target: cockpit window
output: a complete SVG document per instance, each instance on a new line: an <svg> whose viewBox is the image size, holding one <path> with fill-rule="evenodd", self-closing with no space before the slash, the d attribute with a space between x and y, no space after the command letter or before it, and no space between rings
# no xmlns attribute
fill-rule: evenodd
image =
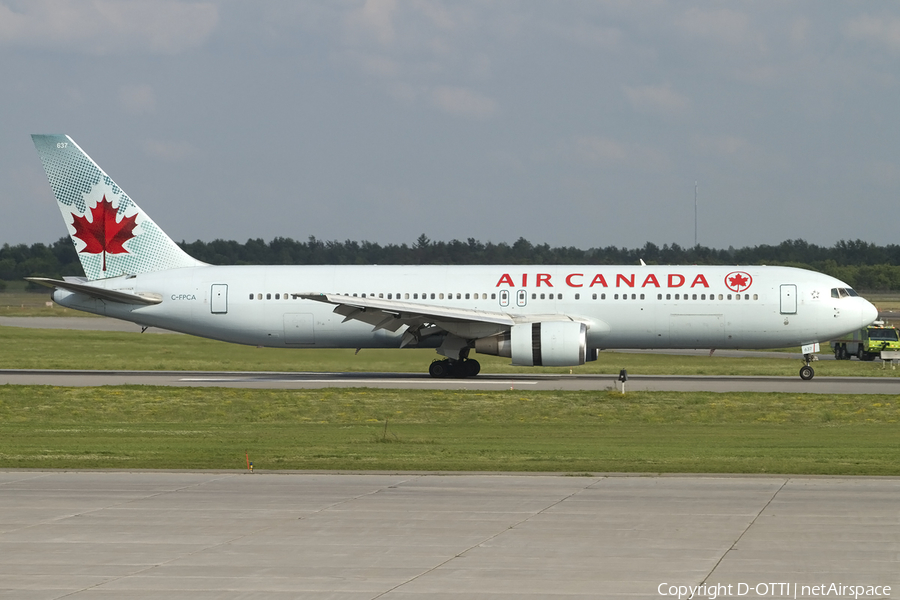
<svg viewBox="0 0 900 600"><path fill-rule="evenodd" d="M854 290L850 288L831 288L831 297L836 298L853 297L858 296L858 293Z"/></svg>

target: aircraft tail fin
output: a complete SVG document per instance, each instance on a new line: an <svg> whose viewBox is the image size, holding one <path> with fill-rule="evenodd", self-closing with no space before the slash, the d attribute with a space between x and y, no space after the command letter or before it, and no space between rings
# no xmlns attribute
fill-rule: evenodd
<svg viewBox="0 0 900 600"><path fill-rule="evenodd" d="M131 199L68 135L31 135L34 143L87 278L91 280L186 267L201 266L205 264L188 255L155 224Z"/></svg>

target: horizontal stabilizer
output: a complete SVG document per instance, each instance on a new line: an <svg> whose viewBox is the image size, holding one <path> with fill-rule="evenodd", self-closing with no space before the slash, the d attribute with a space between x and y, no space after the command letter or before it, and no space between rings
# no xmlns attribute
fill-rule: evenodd
<svg viewBox="0 0 900 600"><path fill-rule="evenodd" d="M26 280L46 287L61 289L99 299L128 304L154 305L162 302L162 297L157 294L142 292L138 293L107 289L87 284L40 277L27 277Z"/></svg>

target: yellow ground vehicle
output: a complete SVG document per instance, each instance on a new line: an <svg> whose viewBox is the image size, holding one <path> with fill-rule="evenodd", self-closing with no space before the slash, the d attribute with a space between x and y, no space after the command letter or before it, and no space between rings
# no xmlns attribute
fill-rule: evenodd
<svg viewBox="0 0 900 600"><path fill-rule="evenodd" d="M900 351L900 330L890 325L886 325L881 321L877 321L871 325L839 339L830 341L837 360L849 360L853 356L857 356L860 360L871 361L878 357L882 351Z"/></svg>

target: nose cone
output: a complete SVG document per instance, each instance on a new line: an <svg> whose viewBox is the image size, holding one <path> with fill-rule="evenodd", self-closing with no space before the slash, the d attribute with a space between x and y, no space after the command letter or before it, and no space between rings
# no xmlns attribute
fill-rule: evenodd
<svg viewBox="0 0 900 600"><path fill-rule="evenodd" d="M869 302L864 300L864 304L861 309L861 327L868 326L878 318L878 312L875 306Z"/></svg>

